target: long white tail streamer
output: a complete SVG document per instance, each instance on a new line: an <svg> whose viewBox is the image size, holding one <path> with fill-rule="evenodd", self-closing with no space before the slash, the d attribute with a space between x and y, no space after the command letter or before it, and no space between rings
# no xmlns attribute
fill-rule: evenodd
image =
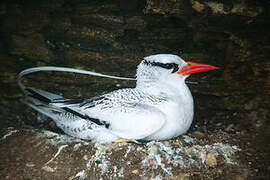
<svg viewBox="0 0 270 180"><path fill-rule="evenodd" d="M22 77L28 74L35 73L33 72L46 71L51 71L68 72L77 73L81 74L85 74L95 76L110 78L114 79L127 80L137 80L134 78L130 78L115 76L109 75L105 75L103 74L90 71L82 70L71 68L64 67L46 66L42 66L44 67L39 67L29 68L24 70L18 74L17 78L17 82L21 90L24 92L25 88L21 81Z"/></svg>

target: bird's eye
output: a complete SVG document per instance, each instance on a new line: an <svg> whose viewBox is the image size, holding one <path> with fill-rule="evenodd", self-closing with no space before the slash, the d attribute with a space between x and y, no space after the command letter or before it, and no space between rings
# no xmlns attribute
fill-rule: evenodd
<svg viewBox="0 0 270 180"><path fill-rule="evenodd" d="M167 69L173 69L172 73L174 73L178 71L179 70L179 66L175 63L165 63L167 64L160 63L160 65L159 66L164 68Z"/></svg>
<svg viewBox="0 0 270 180"><path fill-rule="evenodd" d="M172 69L174 67L172 63L165 63L167 64L163 64L162 67L168 69Z"/></svg>
<svg viewBox="0 0 270 180"><path fill-rule="evenodd" d="M179 69L179 68L178 64L174 63L166 63L154 62L150 62L145 60L144 63L144 64L148 65L157 66L167 69L173 69L172 73L174 73L178 71Z"/></svg>

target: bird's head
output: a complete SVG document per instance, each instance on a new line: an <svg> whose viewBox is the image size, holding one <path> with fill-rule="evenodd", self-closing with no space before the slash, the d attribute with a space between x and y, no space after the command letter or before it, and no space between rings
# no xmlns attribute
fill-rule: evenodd
<svg viewBox="0 0 270 180"><path fill-rule="evenodd" d="M176 84L181 81L184 82L185 79L191 74L196 73L203 72L215 69L218 69L218 67L202 63L186 62L178 56L177 55L167 54L159 54L155 55L152 55L144 58L142 62L140 63L138 67L136 76L137 78L137 86L145 86L143 87L151 86L157 84L163 83L168 84Z"/></svg>

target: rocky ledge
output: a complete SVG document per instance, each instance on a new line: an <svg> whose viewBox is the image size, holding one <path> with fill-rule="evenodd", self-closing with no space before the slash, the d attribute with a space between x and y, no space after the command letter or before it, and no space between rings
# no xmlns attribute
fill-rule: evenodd
<svg viewBox="0 0 270 180"><path fill-rule="evenodd" d="M166 141L155 141L142 145L127 143L100 144L73 138L67 135L59 134L47 130L31 129L20 129L8 128L2 137L0 143L0 152L6 151L5 157L1 156L1 161L4 165L2 179L14 179L18 178L18 173L24 179L40 179L44 178L53 179L148 179L172 179L223 178L230 174L235 173L235 177L240 177L245 179L247 172L245 166L238 158L242 150L236 145L229 143L230 135L220 131L216 132L211 135L215 138L203 138L197 137L203 133L197 132L190 135L184 135L174 140Z"/></svg>

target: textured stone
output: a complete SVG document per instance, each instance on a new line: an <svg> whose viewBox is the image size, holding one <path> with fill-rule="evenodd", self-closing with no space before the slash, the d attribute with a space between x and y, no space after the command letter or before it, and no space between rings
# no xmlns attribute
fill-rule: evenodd
<svg viewBox="0 0 270 180"><path fill-rule="evenodd" d="M205 160L207 165L211 167L213 167L217 166L217 161L214 155L210 153L207 153L206 156L206 160Z"/></svg>
<svg viewBox="0 0 270 180"><path fill-rule="evenodd" d="M47 62L49 62L55 59L55 56L52 51L47 48L45 42L45 40L41 34L36 34L29 37L22 36L18 35L14 35L11 37L11 41L10 46L11 52L10 52L12 55L22 57L26 59L39 60Z"/></svg>

